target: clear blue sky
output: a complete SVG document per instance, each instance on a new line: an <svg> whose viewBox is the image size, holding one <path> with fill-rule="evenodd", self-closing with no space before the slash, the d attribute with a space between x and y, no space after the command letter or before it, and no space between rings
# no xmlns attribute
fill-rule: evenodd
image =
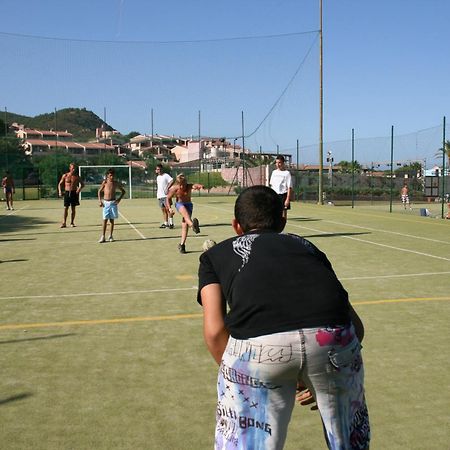
<svg viewBox="0 0 450 450"><path fill-rule="evenodd" d="M68 107L85 107L103 118L105 109L107 122L123 134L133 131L151 133L151 109L155 133L192 136L202 135L232 137L241 135L241 114L243 110L246 143L252 150L277 151L295 153L296 139L303 146L317 144L319 137L319 0L229 0L225 2L206 0L133 0L21 1L1 0L0 5L0 52L3 62L0 74L0 109L31 116ZM396 134L401 135L439 126L446 114L450 122L450 77L449 38L450 0L324 0L324 140L328 143L349 139L353 127L358 138L388 137L393 124ZM430 156L443 133L438 130L423 137L424 145L407 141L408 157ZM385 156L373 155L369 145L362 145L360 160L380 159ZM45 37L54 39L26 38L17 35Z"/></svg>

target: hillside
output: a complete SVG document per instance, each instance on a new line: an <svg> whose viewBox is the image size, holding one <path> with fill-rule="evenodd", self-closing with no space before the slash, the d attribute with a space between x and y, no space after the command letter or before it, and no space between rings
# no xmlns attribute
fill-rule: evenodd
<svg viewBox="0 0 450 450"><path fill-rule="evenodd" d="M28 128L34 128L43 130L56 129L63 131L66 130L74 135L74 140L82 142L91 140L95 138L96 128L100 128L104 122L103 120L91 111L89 111L84 108L67 108L65 109L57 110L55 120L55 112L38 115L34 117L30 117L8 112L7 117L7 121L9 125L14 122L25 125ZM113 130L113 128L106 123L106 130Z"/></svg>

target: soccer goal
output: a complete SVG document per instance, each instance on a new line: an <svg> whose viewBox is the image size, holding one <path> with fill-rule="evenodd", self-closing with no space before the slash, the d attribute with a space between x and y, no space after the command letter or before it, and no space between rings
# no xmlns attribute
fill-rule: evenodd
<svg viewBox="0 0 450 450"><path fill-rule="evenodd" d="M83 195L84 199L91 198L97 198L97 193L100 186L104 179L107 169L114 168L115 172L115 179L128 187L128 195L129 199L132 199L132 177L131 166L127 165L86 165L78 167L79 175L85 184L84 190L80 192L80 201Z"/></svg>

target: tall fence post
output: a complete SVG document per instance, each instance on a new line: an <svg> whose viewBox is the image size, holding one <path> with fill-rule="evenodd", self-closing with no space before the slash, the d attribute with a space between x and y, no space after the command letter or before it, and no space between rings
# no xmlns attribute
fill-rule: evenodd
<svg viewBox="0 0 450 450"><path fill-rule="evenodd" d="M444 115L443 120L443 130L442 151L442 183L441 204L441 218L444 218L444 213L445 195L446 167L445 168L446 152L446 135L445 131L446 123L446 118ZM449 156L450 158L450 153Z"/></svg>
<svg viewBox="0 0 450 450"><path fill-rule="evenodd" d="M393 174L394 176L393 168L393 164L394 144L394 126L391 126L391 158L390 162L391 168L390 175L391 179L390 188L390 212L392 213L393 193L393 187L394 181Z"/></svg>

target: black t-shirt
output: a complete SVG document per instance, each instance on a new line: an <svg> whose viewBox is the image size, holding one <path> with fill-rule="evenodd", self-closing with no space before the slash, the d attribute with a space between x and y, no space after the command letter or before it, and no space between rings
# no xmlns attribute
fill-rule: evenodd
<svg viewBox="0 0 450 450"><path fill-rule="evenodd" d="M255 231L228 239L214 246L200 256L198 301L201 305L200 291L206 285L216 283L221 284L222 294L228 305L228 311L225 318L225 324L231 335L238 339L242 339L291 330L324 326L344 325L350 323L348 295L336 276L325 254L304 238L291 234L284 234L268 231Z"/></svg>

